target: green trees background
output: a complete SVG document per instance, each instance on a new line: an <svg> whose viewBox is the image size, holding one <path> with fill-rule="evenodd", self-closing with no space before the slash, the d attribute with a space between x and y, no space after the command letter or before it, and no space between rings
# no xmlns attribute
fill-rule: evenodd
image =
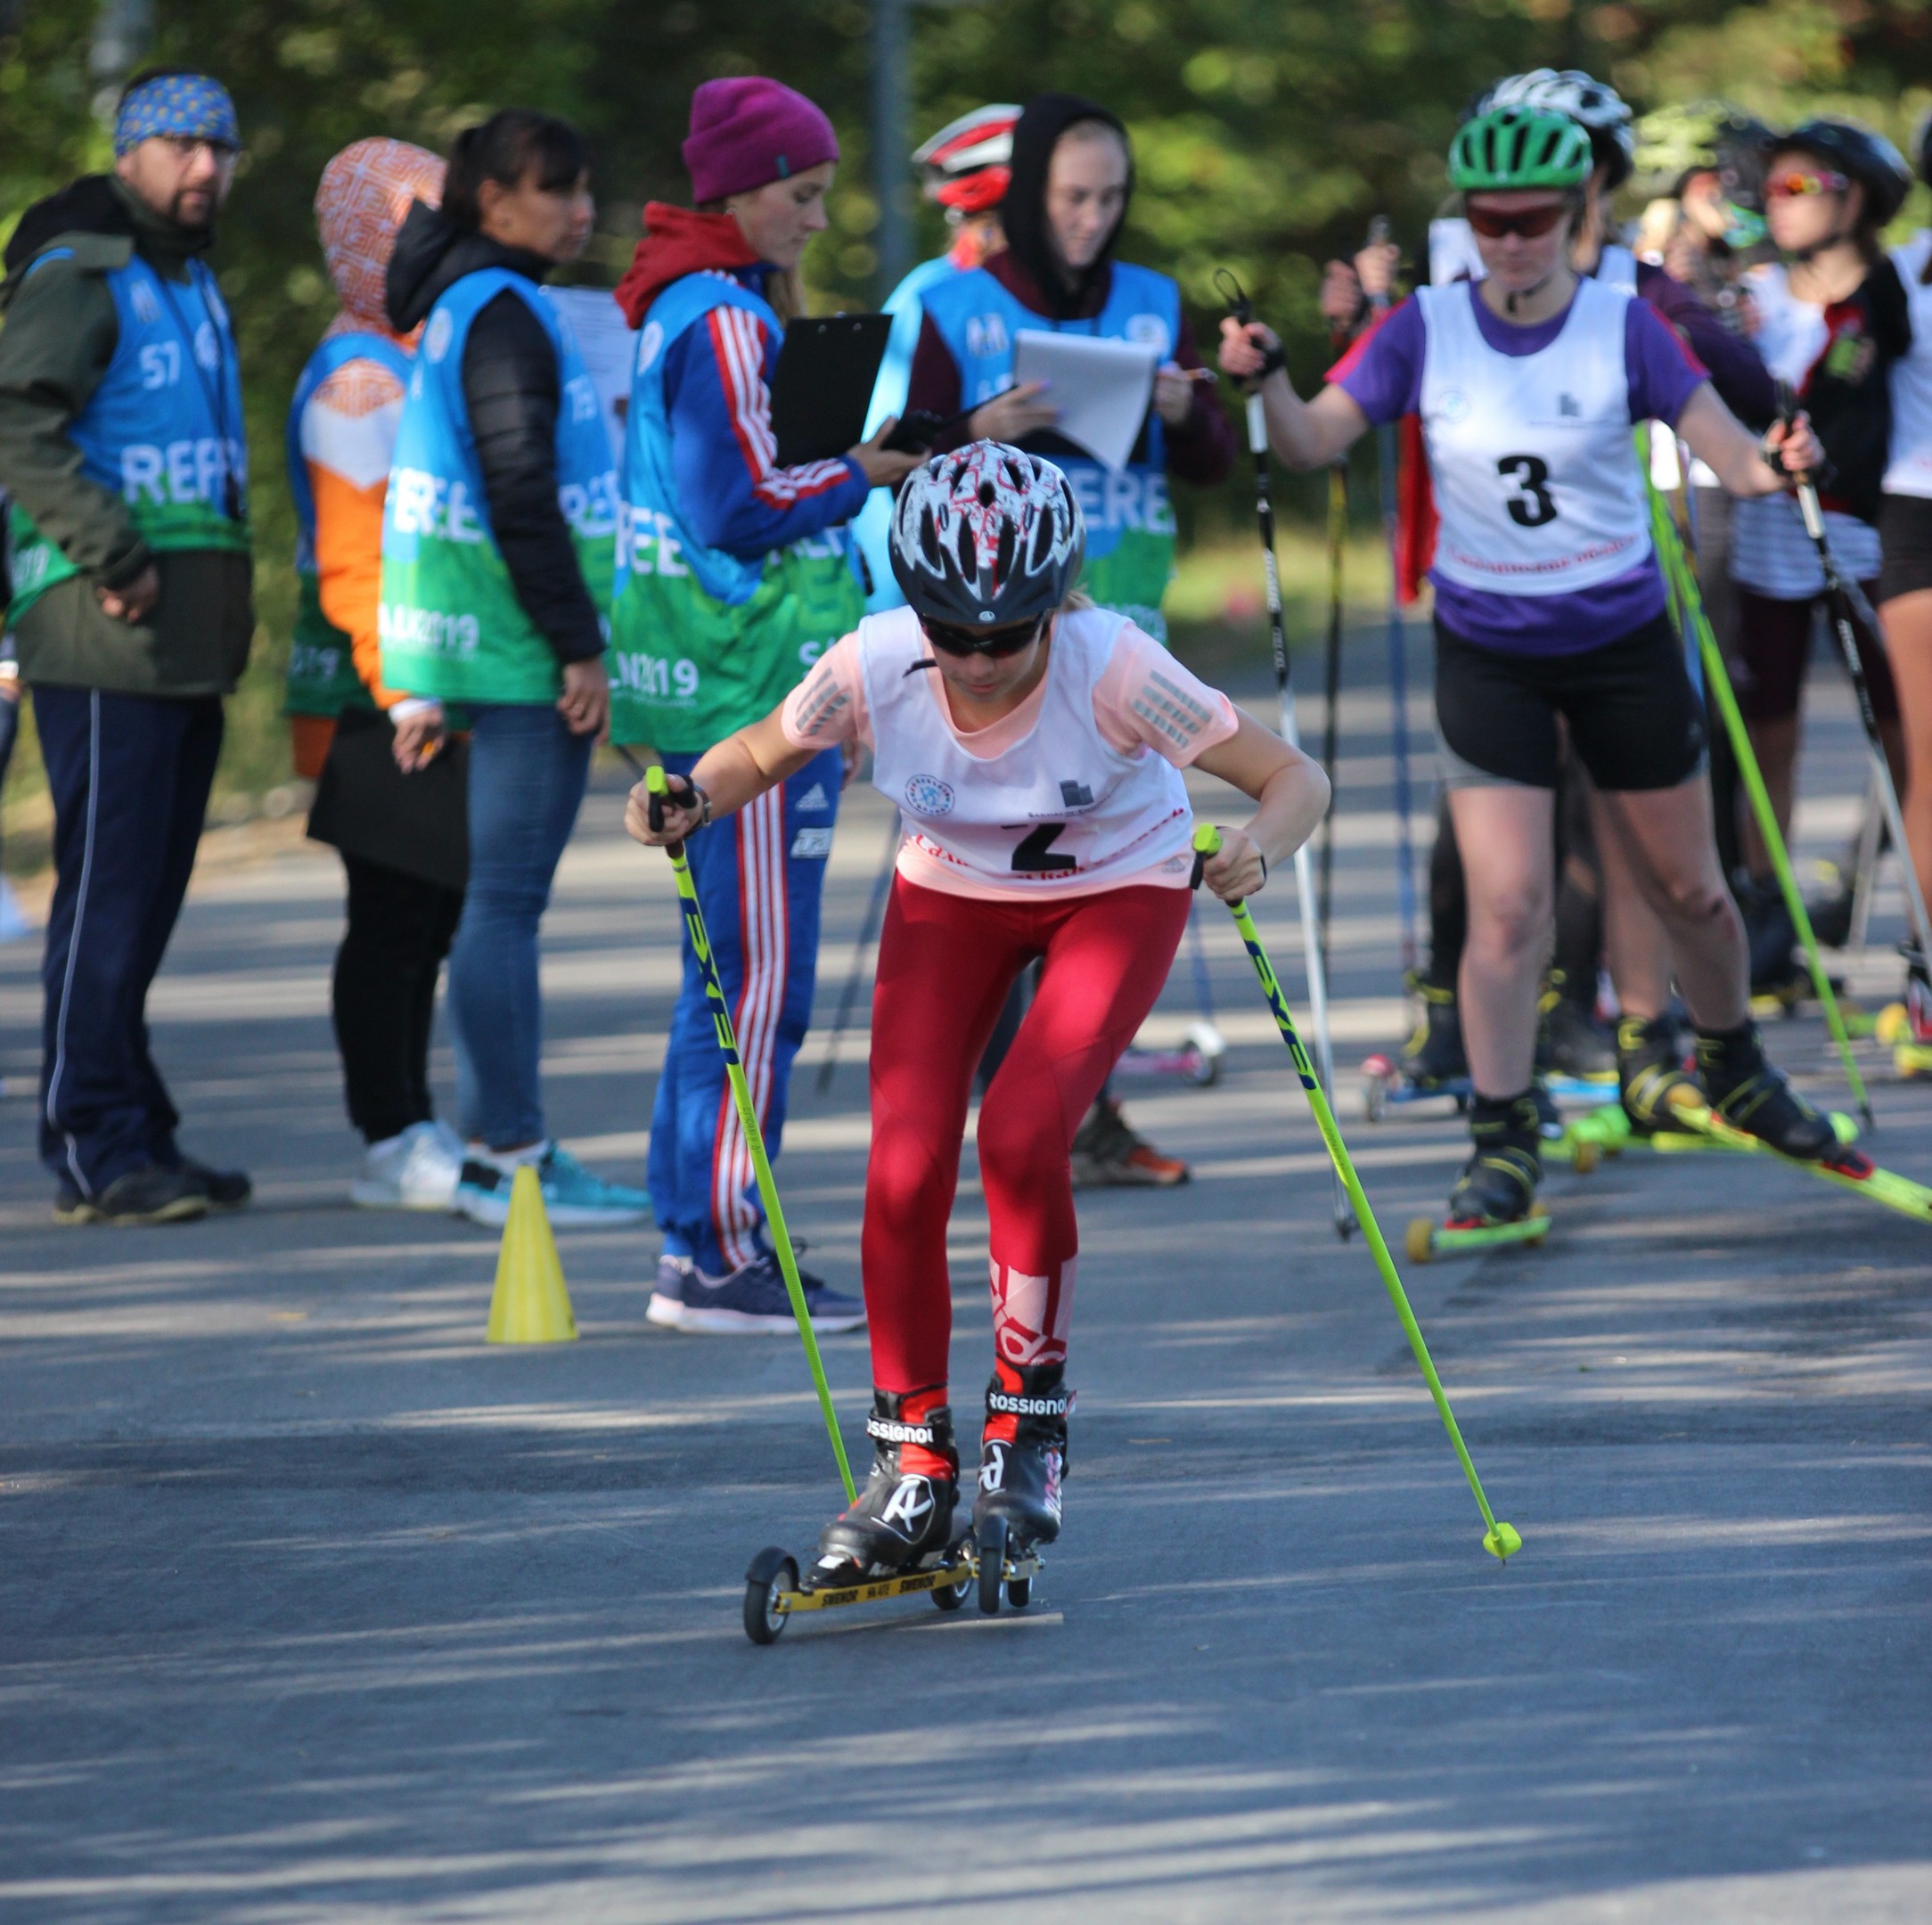
<svg viewBox="0 0 1932 1925"><path fill-rule="evenodd" d="M1141 177L1124 251L1177 274L1200 327L1213 319L1212 269L1232 265L1288 335L1298 376L1318 372L1324 350L1314 302L1321 262L1358 245L1371 215L1384 211L1412 250L1443 189L1441 156L1464 102L1497 74L1536 65L1582 66L1614 81L1639 108L1721 94L1775 121L1828 108L1879 124L1903 144L1932 94L1932 0L1617 0L1596 6L1551 0L971 0L914 9L910 120L916 138L974 103L1060 86L1106 100L1133 128ZM869 305L875 298L877 205L868 133L873 17L867 0L156 0L151 58L206 65L234 90L249 150L215 258L243 344L264 566L256 703L268 713L287 616L288 510L279 471L282 416L298 370L332 310L308 206L322 163L349 139L384 131L441 147L454 129L500 103L537 103L577 120L596 145L601 236L585 276L613 280L630 254L643 201L684 195L679 150L692 87L716 74L768 71L813 94L838 122L846 160L830 203L833 226L806 258L814 294L823 307ZM0 0L0 235L33 198L108 157L87 65L95 0ZM1233 495L1191 511L1208 525L1240 512ZM921 252L944 244L933 209L920 209ZM1919 189L1903 225L1932 213L1932 196Z"/></svg>

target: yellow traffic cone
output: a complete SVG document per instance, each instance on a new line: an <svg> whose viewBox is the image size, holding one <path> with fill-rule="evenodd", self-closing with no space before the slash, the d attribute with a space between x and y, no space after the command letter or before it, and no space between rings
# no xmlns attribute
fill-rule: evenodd
<svg viewBox="0 0 1932 1925"><path fill-rule="evenodd" d="M542 1343L575 1340L578 1333L535 1167L524 1164L515 1171L508 1216L501 1247L487 1335L491 1343Z"/></svg>

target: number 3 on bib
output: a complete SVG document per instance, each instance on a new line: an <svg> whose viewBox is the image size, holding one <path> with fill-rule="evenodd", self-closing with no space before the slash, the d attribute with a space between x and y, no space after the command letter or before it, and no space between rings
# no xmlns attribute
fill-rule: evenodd
<svg viewBox="0 0 1932 1925"><path fill-rule="evenodd" d="M1547 462L1534 455L1523 454L1504 455L1496 463L1498 473L1515 479L1521 492L1510 497L1504 504L1513 522L1526 528L1540 527L1556 519L1559 512L1548 490L1549 471Z"/></svg>

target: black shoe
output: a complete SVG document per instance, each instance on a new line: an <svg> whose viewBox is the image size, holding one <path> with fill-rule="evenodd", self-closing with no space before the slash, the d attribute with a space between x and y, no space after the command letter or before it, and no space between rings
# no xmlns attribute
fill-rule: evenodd
<svg viewBox="0 0 1932 1925"><path fill-rule="evenodd" d="M1063 1364L1016 1366L1000 1360L989 1382L974 1516L975 1533L985 1542L985 1526L998 1519L1011 1555L1057 1539L1062 1521L1062 1485L1068 1468L1068 1418L1075 1399L1064 1386Z"/></svg>
<svg viewBox="0 0 1932 1925"><path fill-rule="evenodd" d="M1412 974L1405 986L1422 1002L1420 1019L1404 1048L1399 1067L1411 1084L1426 1088L1469 1076L1455 991Z"/></svg>
<svg viewBox="0 0 1932 1925"><path fill-rule="evenodd" d="M153 1164L121 1175L91 1199L64 1183L57 1194L54 1208L55 1222L65 1225L100 1223L119 1227L187 1221L205 1216L209 1206L208 1194L184 1168Z"/></svg>
<svg viewBox="0 0 1932 1925"><path fill-rule="evenodd" d="M837 1589L871 1578L914 1570L937 1561L949 1546L957 1494L958 1459L944 1386L897 1395L875 1388L873 1410L865 1428L874 1442L875 1460L858 1499L821 1533L819 1553L805 1580L808 1589Z"/></svg>
<svg viewBox="0 0 1932 1925"><path fill-rule="evenodd" d="M1727 1121L1787 1156L1803 1161L1815 1161L1837 1146L1832 1121L1791 1089L1783 1074L1765 1060L1756 1024L1748 1022L1733 1032L1698 1032L1696 1047L1699 1073L1710 1107Z"/></svg>
<svg viewBox="0 0 1932 1925"><path fill-rule="evenodd" d="M220 1213L236 1211L247 1206L252 1199L252 1183L248 1175L241 1170L218 1170L191 1158L184 1158L177 1167L202 1189L210 1211Z"/></svg>
<svg viewBox="0 0 1932 1925"><path fill-rule="evenodd" d="M1619 1020L1617 1035L1617 1065L1623 1106L1633 1126L1642 1134L1673 1127L1672 1110L1675 1092L1685 1092L1693 1102L1701 1095L1684 1066L1675 1020L1669 1012L1649 1020L1629 1015Z"/></svg>
<svg viewBox="0 0 1932 1925"><path fill-rule="evenodd" d="M1540 1072L1578 1077L1604 1077L1616 1070L1617 1049L1609 1029L1585 1007L1565 993L1562 971L1551 971L1549 986L1541 1000L1535 1066Z"/></svg>
<svg viewBox="0 0 1932 1925"><path fill-rule="evenodd" d="M1475 1095L1469 1111L1473 1151L1450 1195L1447 1216L1452 1225L1487 1225L1518 1221L1528 1216L1541 1176L1542 1118L1533 1090L1506 1100Z"/></svg>
<svg viewBox="0 0 1932 1925"><path fill-rule="evenodd" d="M1793 955L1797 941L1796 928L1777 880L1748 881L1738 898L1748 939L1750 992L1753 996L1785 995L1796 978L1808 980L1804 963Z"/></svg>

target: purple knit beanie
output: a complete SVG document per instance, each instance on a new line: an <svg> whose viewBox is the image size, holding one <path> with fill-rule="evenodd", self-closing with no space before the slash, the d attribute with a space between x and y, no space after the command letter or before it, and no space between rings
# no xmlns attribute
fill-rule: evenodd
<svg viewBox="0 0 1932 1925"><path fill-rule="evenodd" d="M694 201L701 204L754 189L839 158L833 126L824 112L803 94L771 78L753 76L710 80L699 86L692 96L690 135L682 144L682 154L692 177Z"/></svg>

